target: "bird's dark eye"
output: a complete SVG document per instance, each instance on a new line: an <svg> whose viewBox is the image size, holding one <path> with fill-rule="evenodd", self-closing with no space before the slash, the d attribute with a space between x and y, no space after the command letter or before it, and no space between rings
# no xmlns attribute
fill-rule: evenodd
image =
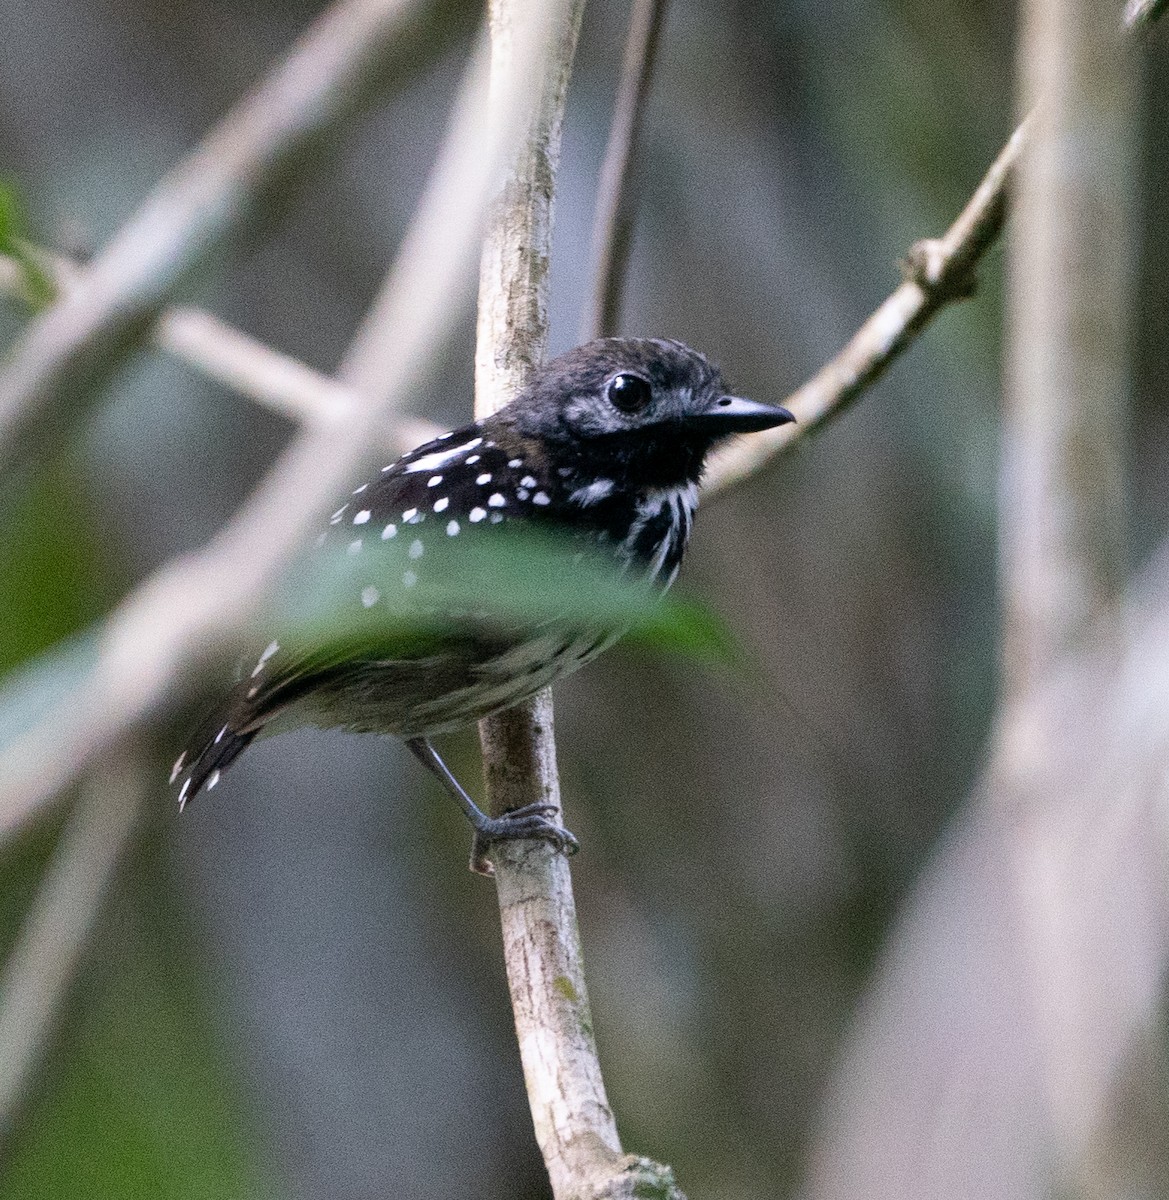
<svg viewBox="0 0 1169 1200"><path fill-rule="evenodd" d="M619 411L629 414L637 413L647 407L652 395L650 384L640 376L629 373L623 373L612 377L607 386L607 398Z"/></svg>

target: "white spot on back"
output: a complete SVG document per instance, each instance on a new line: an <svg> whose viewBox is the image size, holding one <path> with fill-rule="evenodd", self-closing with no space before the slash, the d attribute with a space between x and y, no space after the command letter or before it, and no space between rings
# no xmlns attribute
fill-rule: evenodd
<svg viewBox="0 0 1169 1200"><path fill-rule="evenodd" d="M424 551L423 542L419 539L415 539L411 544L408 551L408 556L412 559L418 559L423 555Z"/></svg>
<svg viewBox="0 0 1169 1200"><path fill-rule="evenodd" d="M531 493L526 487L517 487L516 494L517 498L522 501L526 501L529 497Z"/></svg>
<svg viewBox="0 0 1169 1200"><path fill-rule="evenodd" d="M479 462L481 458L480 454L473 454L475 455L468 456L466 460L466 465L473 465Z"/></svg>
<svg viewBox="0 0 1169 1200"><path fill-rule="evenodd" d="M366 509L358 512L354 517L352 523L355 525L359 525L367 523L370 519L371 515L371 510Z"/></svg>
<svg viewBox="0 0 1169 1200"><path fill-rule="evenodd" d="M456 536L460 530L459 521L451 519L446 526L446 531L448 536Z"/></svg>
<svg viewBox="0 0 1169 1200"><path fill-rule="evenodd" d="M490 514L490 523L500 523L503 519L503 513L496 511Z"/></svg>
<svg viewBox="0 0 1169 1200"><path fill-rule="evenodd" d="M550 504L550 497L543 490L536 492L532 498L533 504L544 506Z"/></svg>
<svg viewBox="0 0 1169 1200"><path fill-rule="evenodd" d="M418 508L411 508L404 511L402 515L403 521L408 522L412 520L418 513Z"/></svg>
<svg viewBox="0 0 1169 1200"><path fill-rule="evenodd" d="M361 601L364 607L369 608L376 604L380 598L379 590L373 585L364 587L361 593Z"/></svg>
<svg viewBox="0 0 1169 1200"><path fill-rule="evenodd" d="M444 511L449 505L449 497L443 497L435 502L433 509L436 513Z"/></svg>
<svg viewBox="0 0 1169 1200"><path fill-rule="evenodd" d="M442 482L443 476L440 474L436 474L429 479L427 485L429 487L433 487L437 486Z"/></svg>
<svg viewBox="0 0 1169 1200"><path fill-rule="evenodd" d="M482 443L482 438L477 437L468 442L425 455L404 467L404 473L415 473L425 471L434 471L457 458L466 451L474 448Z"/></svg>
<svg viewBox="0 0 1169 1200"><path fill-rule="evenodd" d="M508 461L508 467L514 469L521 467L524 461L520 458L513 458Z"/></svg>
<svg viewBox="0 0 1169 1200"><path fill-rule="evenodd" d="M221 776L221 772L218 768L213 770L208 779L207 786L208 791L213 790L217 785Z"/></svg>
<svg viewBox="0 0 1169 1200"><path fill-rule="evenodd" d="M469 512L469 518L472 523L476 523L482 521L487 515L486 511L483 507L476 506Z"/></svg>
<svg viewBox="0 0 1169 1200"><path fill-rule="evenodd" d="M527 488L535 488L537 485L537 481L532 475L525 475L520 481L520 485Z"/></svg>
<svg viewBox="0 0 1169 1200"><path fill-rule="evenodd" d="M394 523L390 523L385 526L381 535L381 540L387 540L394 537L397 531L397 527Z"/></svg>
<svg viewBox="0 0 1169 1200"><path fill-rule="evenodd" d="M477 485L484 485L490 483L492 479L492 475L489 473L482 473L477 477L475 481Z"/></svg>
<svg viewBox="0 0 1169 1200"><path fill-rule="evenodd" d="M496 492L489 497L487 502L488 506L496 508L504 506L505 502L504 496L500 493Z"/></svg>

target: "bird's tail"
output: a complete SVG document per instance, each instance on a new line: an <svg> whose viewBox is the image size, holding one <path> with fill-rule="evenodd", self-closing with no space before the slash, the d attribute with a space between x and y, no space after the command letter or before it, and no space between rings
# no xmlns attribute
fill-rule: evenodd
<svg viewBox="0 0 1169 1200"><path fill-rule="evenodd" d="M217 712L203 727L174 763L169 782L178 788L178 803L180 811L205 787L209 790L216 786L222 773L247 747L256 736L258 729L242 732L233 729L230 723L224 723L222 714Z"/></svg>

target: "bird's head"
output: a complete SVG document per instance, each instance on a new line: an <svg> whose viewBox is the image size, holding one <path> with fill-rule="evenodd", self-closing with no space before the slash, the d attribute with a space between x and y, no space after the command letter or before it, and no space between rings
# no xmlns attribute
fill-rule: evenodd
<svg viewBox="0 0 1169 1200"><path fill-rule="evenodd" d="M715 443L732 434L759 431L794 420L787 410L727 394L718 368L703 355L678 341L659 339L605 338L586 343L549 362L520 396L497 415L524 437L540 440L558 458L574 461L583 469L633 483L665 487L698 480L706 454Z"/></svg>

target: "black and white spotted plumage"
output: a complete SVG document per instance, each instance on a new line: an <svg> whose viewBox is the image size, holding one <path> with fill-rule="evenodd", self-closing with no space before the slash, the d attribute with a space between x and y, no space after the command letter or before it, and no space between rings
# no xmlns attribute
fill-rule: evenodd
<svg viewBox="0 0 1169 1200"><path fill-rule="evenodd" d="M720 373L705 357L679 342L651 339L604 339L578 348L549 363L517 399L491 417L430 441L383 468L337 507L317 540L317 553L371 563L369 581L355 585L350 603L372 610L387 602L383 573L371 569L393 552L394 582L403 596L420 587L442 543L452 539L489 540L500 527L547 530L609 553L620 567L665 589L676 577L692 528L703 461L712 444L731 433L761 429L792 419L785 411L724 395ZM183 806L204 786L214 787L224 770L273 717L291 711L316 724L425 739L519 702L593 657L618 637L621 630L576 629L550 624L484 629L452 617L449 636L423 654L386 659L361 657L308 667L287 657L275 641L268 645L213 719L176 762L172 778Z"/></svg>

